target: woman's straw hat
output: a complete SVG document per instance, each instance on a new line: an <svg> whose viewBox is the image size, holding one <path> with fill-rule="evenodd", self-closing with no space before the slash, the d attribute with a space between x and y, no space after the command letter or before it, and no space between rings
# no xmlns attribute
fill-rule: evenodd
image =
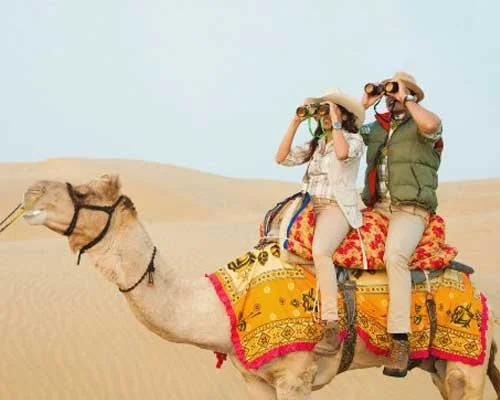
<svg viewBox="0 0 500 400"><path fill-rule="evenodd" d="M322 96L317 98L307 98L305 102L306 104L317 103L328 101L341 106L348 110L349 112L353 113L356 118L356 125L359 129L363 123L365 118L365 111L360 101L353 97L344 93L338 89L332 89Z"/></svg>

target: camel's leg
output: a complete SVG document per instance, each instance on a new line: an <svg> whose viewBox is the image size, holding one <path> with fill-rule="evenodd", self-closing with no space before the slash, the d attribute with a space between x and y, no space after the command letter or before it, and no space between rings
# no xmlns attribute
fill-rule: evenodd
<svg viewBox="0 0 500 400"><path fill-rule="evenodd" d="M248 374L245 374L244 377L246 384L248 392L251 398L257 400L277 400L276 392L275 388L257 376Z"/></svg>
<svg viewBox="0 0 500 400"><path fill-rule="evenodd" d="M315 356L311 353L303 353L291 353L287 358L285 364L276 372L274 382L278 400L300 400L311 399L312 384L317 371L317 366L313 361Z"/></svg>
<svg viewBox="0 0 500 400"><path fill-rule="evenodd" d="M442 360L435 361L435 372L431 372L432 380L440 392L444 400L481 400L483 395L486 371L488 363L487 357L485 361L483 365L475 366L471 366L456 362L446 362Z"/></svg>
<svg viewBox="0 0 500 400"><path fill-rule="evenodd" d="M439 390L441 395L444 400L448 400L447 393L446 395L444 382L446 371L446 362L441 360L437 360L434 365L436 372L431 372L432 381Z"/></svg>
<svg viewBox="0 0 500 400"><path fill-rule="evenodd" d="M481 400L483 397L484 387L488 363L488 357L486 357L485 361L482 365L472 366L456 362L447 362L446 375L444 381L445 392L448 400ZM489 344L487 350L489 355Z"/></svg>
<svg viewBox="0 0 500 400"><path fill-rule="evenodd" d="M254 373L248 370L238 361L236 357L231 357L233 364L239 369L247 383L248 389L250 393L255 399L284 400L304 400L311 394L313 379L317 371L317 366L314 361L315 355L311 352L293 352L288 354L274 359L265 364Z"/></svg>
<svg viewBox="0 0 500 400"><path fill-rule="evenodd" d="M500 372L495 364L495 358L498 348L494 340L493 340L491 345L488 368L488 376L491 382L499 400L500 400Z"/></svg>
<svg viewBox="0 0 500 400"><path fill-rule="evenodd" d="M493 339L493 333L492 316L490 313L489 320L488 329L486 337L486 356L482 365L472 366L456 362L447 362L446 371L446 375L444 379L445 392L448 400L482 400L484 389L486 379L491 347Z"/></svg>
<svg viewBox="0 0 500 400"><path fill-rule="evenodd" d="M444 390L444 383L440 376L438 374L432 373L431 372L432 381L434 384L439 390L441 395L444 400L448 400L446 394Z"/></svg>
<svg viewBox="0 0 500 400"><path fill-rule="evenodd" d="M309 380L309 374L305 373L300 376L291 374L287 374L279 378L276 382L276 391L278 400L299 400L310 399L312 388L312 376Z"/></svg>
<svg viewBox="0 0 500 400"><path fill-rule="evenodd" d="M482 399L484 387L485 373L484 365L474 367L454 362L436 361L436 373L431 373L433 384L439 389L440 393L444 400L478 400Z"/></svg>
<svg viewBox="0 0 500 400"><path fill-rule="evenodd" d="M445 382L445 390L448 396L447 399L450 400L465 400L465 390L467 383L467 378L464 373L460 368L450 368L446 375ZM469 399L481 399L482 396L477 396Z"/></svg>
<svg viewBox="0 0 500 400"><path fill-rule="evenodd" d="M257 376L249 374L245 374L243 375L247 385L248 392L253 399L260 400L298 400L311 399L312 381L312 375L306 371L300 376L298 376L288 372L279 377L275 382L276 388Z"/></svg>

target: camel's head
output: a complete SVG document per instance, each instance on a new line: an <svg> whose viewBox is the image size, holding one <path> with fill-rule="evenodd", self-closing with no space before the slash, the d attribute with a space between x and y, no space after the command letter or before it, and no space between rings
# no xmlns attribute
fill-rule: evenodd
<svg viewBox="0 0 500 400"><path fill-rule="evenodd" d="M62 234L67 233L74 218L76 208L83 206L78 213L76 224L71 231L70 243L73 248L78 247L78 243L91 240L101 232L107 221L109 215L104 212L85 208L85 206L111 206L119 199L121 185L118 175L104 175L85 184L74 186L62 182L45 180L36 182L28 188L24 195L25 220L31 225L43 225L56 232ZM117 208L115 213L121 212L123 208L135 211L132 204L128 198L124 198Z"/></svg>

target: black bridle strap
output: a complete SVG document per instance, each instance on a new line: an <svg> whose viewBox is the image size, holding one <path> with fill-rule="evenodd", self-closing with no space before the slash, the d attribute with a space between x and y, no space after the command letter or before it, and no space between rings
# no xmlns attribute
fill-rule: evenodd
<svg viewBox="0 0 500 400"><path fill-rule="evenodd" d="M109 206L88 205L80 203L76 197L73 187L70 183L66 183L68 191L74 206L74 214L69 226L63 234L66 236L70 236L73 232L77 224L79 213L81 209L86 209L108 213L108 219L105 226L96 238L82 247L79 251L77 262L77 265L79 265L82 254L102 240L108 231L111 223L112 215L119 203L125 198L123 195L118 198L113 205Z"/></svg>
<svg viewBox="0 0 500 400"><path fill-rule="evenodd" d="M74 211L72 219L69 226L63 234L66 236L70 236L73 232L76 226L78 218L80 207L74 193L73 187L68 181L66 184L68 192L72 201L74 207Z"/></svg>
<svg viewBox="0 0 500 400"><path fill-rule="evenodd" d="M157 250L156 245L153 250L153 253L150 261L146 270L139 280L133 285L130 287L126 289L119 288L119 292L125 293L129 292L136 288L144 279L148 274L148 284L154 284L153 272L154 273L155 272L154 261Z"/></svg>
<svg viewBox="0 0 500 400"><path fill-rule="evenodd" d="M108 214L108 219L104 228L95 239L83 246L79 251L77 261L77 265L79 265L82 254L84 253L95 245L100 241L101 241L106 234L110 226L111 222L111 218L112 214Z"/></svg>

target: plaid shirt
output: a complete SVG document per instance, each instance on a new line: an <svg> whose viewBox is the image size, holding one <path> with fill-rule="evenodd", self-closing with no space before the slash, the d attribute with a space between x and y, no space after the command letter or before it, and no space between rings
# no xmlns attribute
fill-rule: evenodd
<svg viewBox="0 0 500 400"><path fill-rule="evenodd" d="M338 163L334 149L334 145L333 141L326 142L324 137L318 141L318 145L309 161L309 165L303 178L303 183L302 190L307 192L312 196L335 200L334 188L331 182L329 173ZM304 164L307 160L311 147L311 141L304 144L292 148L286 158L281 164L287 166L295 166ZM345 133L344 131L344 136L349 146L348 159L339 162L344 163L350 163L361 158L364 148L363 140L359 134Z"/></svg>
<svg viewBox="0 0 500 400"><path fill-rule="evenodd" d="M377 164L377 170L378 180L377 191L378 195L381 200L386 199L390 199L390 192L388 186L387 161L387 152L383 150ZM441 137L442 133L442 126L441 124L436 132L431 134L422 134L430 143L434 143L438 141ZM403 120L392 119L390 129L388 136L387 141L389 141L393 133L401 124Z"/></svg>

